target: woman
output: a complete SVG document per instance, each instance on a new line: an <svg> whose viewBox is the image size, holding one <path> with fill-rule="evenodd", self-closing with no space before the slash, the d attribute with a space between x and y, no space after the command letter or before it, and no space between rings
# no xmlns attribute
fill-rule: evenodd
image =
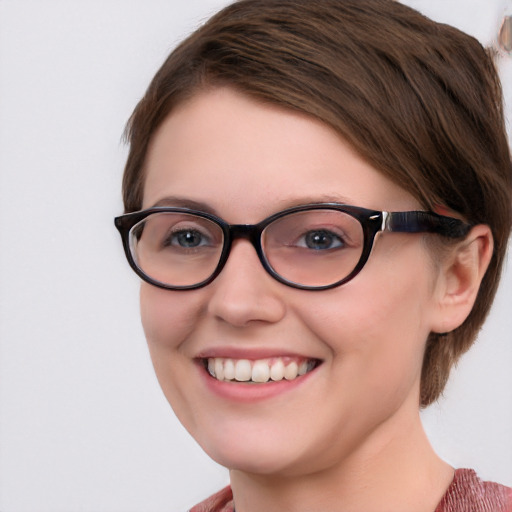
<svg viewBox="0 0 512 512"><path fill-rule="evenodd" d="M495 295L511 225L512 172L502 112L499 83L490 57L475 40L450 27L439 25L393 0L241 0L223 10L181 44L164 63L131 118L128 131L130 149L123 186L126 214L116 219L130 264L142 279L140 311L152 359L161 388L184 426L213 459L230 469L231 486L191 510L222 511L385 511L512 510L510 489L482 481L471 470L455 470L435 454L422 429L418 410L439 398L454 362L471 346Z"/></svg>

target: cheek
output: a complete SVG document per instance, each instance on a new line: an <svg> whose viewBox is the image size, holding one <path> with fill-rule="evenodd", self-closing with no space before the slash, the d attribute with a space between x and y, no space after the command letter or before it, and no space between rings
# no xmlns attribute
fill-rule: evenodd
<svg viewBox="0 0 512 512"><path fill-rule="evenodd" d="M197 317L201 315L202 309L196 296L195 292L178 292L160 289L142 282L140 293L141 318L150 354L157 378L166 397L174 409L176 402L184 399L180 391L180 383L184 382L190 371L191 360L186 353L186 342L197 323Z"/></svg>
<svg viewBox="0 0 512 512"><path fill-rule="evenodd" d="M195 425L194 415L189 406L189 394L195 391L189 387L190 375L194 370L194 364L187 351L187 345L186 341L197 324L197 319L203 312L201 294L194 291L176 292L160 289L142 282L140 292L141 318L153 366L162 391L177 416L185 426Z"/></svg>
<svg viewBox="0 0 512 512"><path fill-rule="evenodd" d="M140 299L141 319L145 334L150 350L158 349L177 350L193 329L198 317L203 311L198 295L194 291L179 292L161 289L142 282L140 292Z"/></svg>
<svg viewBox="0 0 512 512"><path fill-rule="evenodd" d="M329 339L333 352L356 351L372 344L387 345L388 351L400 344L407 344L428 334L428 302L418 289L423 285L416 280L398 280L395 278L388 281L382 280L378 283L365 284L362 279L346 285L338 290L333 290L330 297L320 297L312 296L308 302L308 308L302 316L313 330L320 332L322 338Z"/></svg>
<svg viewBox="0 0 512 512"><path fill-rule="evenodd" d="M321 297L312 294L307 309L301 316L309 329L330 348L340 386L347 385L361 393L360 399L373 402L376 395L381 401L388 397L392 400L401 397L419 383L426 339L430 331L430 309L432 305L431 283L428 276L420 275L412 267L408 270L397 262L388 269L385 265L373 274L370 266L367 273L361 274L352 282ZM401 268L401 274L397 273L396 268Z"/></svg>

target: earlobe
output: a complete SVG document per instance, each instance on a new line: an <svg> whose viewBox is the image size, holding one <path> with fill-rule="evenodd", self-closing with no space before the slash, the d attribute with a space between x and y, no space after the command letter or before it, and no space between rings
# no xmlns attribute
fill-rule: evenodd
<svg viewBox="0 0 512 512"><path fill-rule="evenodd" d="M479 288L493 254L493 238L489 226L481 224L474 227L462 242L451 248L441 265L437 291L438 308L432 331L442 333L450 332L460 326L471 312L478 293Z"/></svg>

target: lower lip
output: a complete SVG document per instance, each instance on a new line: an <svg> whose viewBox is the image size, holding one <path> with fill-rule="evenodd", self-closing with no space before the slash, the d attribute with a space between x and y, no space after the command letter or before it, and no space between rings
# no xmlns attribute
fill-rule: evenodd
<svg viewBox="0 0 512 512"><path fill-rule="evenodd" d="M264 383L251 384L247 383L232 381L220 381L212 377L201 362L198 362L198 366L201 377L210 391L216 395L229 400L242 403L251 403L266 400L291 391L299 387L311 378L312 375L318 370L318 366L309 372L292 380L271 381Z"/></svg>

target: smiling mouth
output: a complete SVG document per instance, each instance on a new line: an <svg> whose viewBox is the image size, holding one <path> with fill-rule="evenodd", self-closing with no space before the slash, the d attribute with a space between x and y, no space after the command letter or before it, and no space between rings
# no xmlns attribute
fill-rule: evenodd
<svg viewBox="0 0 512 512"><path fill-rule="evenodd" d="M290 381L299 378L315 369L321 362L316 359L303 359L287 357L276 357L265 359L256 360L223 358L218 357L203 359L202 361L205 368L213 379L224 382L234 382L251 383L256 384L286 380Z"/></svg>

